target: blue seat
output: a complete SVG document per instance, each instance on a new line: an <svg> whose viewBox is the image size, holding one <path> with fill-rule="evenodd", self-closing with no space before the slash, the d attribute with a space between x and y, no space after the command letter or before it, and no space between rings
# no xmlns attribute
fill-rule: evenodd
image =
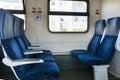
<svg viewBox="0 0 120 80"><path fill-rule="evenodd" d="M54 80L54 79L59 77L59 70L55 62L44 62L44 60L36 58L30 58L29 56L25 55L21 47L16 40L14 36L13 29L14 22L15 16L14 16L9 12L3 10L3 13L5 13L4 18L3 24L5 25L2 25L1 30L3 32L0 32L1 34L1 39L2 47L4 52L4 56L5 56L3 60L3 63L8 66L13 70L13 72L17 78L19 80ZM1 15L1 11L0 9L0 13ZM0 19L1 21L1 17Z"/></svg>
<svg viewBox="0 0 120 80"><path fill-rule="evenodd" d="M96 54L97 49L100 43L104 30L104 29L106 25L106 24L105 20L98 20L97 22L96 20L95 28L94 37L93 35L92 39L89 44L87 50L78 49L76 50L72 50L71 53L75 58L79 57L77 56L83 54L87 54L88 53L94 55L92 54Z"/></svg>
<svg viewBox="0 0 120 80"><path fill-rule="evenodd" d="M44 80L48 79L53 80L56 78L58 78L59 74L59 70L55 62L44 62L40 63L36 63L28 64L13 66L9 66L12 67L17 76L20 80ZM22 61L23 61L23 62L27 60L28 62L28 60L32 62L31 58L30 58L22 52L22 50L17 43L15 39L16 38L8 38L10 39L5 39L1 41L4 48L8 57L9 57L12 62L13 60L13 65L14 63L14 62L18 61L18 63ZM34 60L33 57L32 59Z"/></svg>
<svg viewBox="0 0 120 80"><path fill-rule="evenodd" d="M83 55L78 55L78 60L84 64L88 66L96 65L100 65L109 64L112 59L113 56L115 51L115 45L118 35L120 28L120 17L114 17L116 18L112 18L108 19L108 25L106 29L105 35L101 43L98 48L97 53L96 55L85 54Z"/></svg>
<svg viewBox="0 0 120 80"><path fill-rule="evenodd" d="M28 47L23 39L22 40L23 33L22 33L20 28L24 26L21 26L21 22L19 21L23 20L17 17L15 17L14 22L14 28L13 33L14 31L14 36L18 43L21 47L23 51L26 51L27 49L28 54L30 52L34 52L34 54L30 54L27 56L35 58L40 58L44 60L45 61L55 61L54 56L53 58L52 54L50 50L38 50L28 49ZM39 51L42 51L44 53L39 53Z"/></svg>

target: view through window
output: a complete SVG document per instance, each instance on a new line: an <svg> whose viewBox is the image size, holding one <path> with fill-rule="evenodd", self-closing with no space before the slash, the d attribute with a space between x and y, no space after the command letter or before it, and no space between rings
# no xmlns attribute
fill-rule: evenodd
<svg viewBox="0 0 120 80"><path fill-rule="evenodd" d="M88 28L88 9L87 5L88 6L87 2L82 0L83 1L79 1L75 0L77 1L61 0L50 0L49 5L49 13L48 11L49 17L49 30L52 32L86 32Z"/></svg>
<svg viewBox="0 0 120 80"><path fill-rule="evenodd" d="M23 2L22 1L24 0L0 0L0 8L3 8L9 10L23 10Z"/></svg>
<svg viewBox="0 0 120 80"><path fill-rule="evenodd" d="M25 22L25 16L24 11L23 0L0 0L0 8L1 8L11 11L14 15L19 17L23 19ZM25 30L25 26L24 24L24 28ZM22 13L22 14L21 15L21 13Z"/></svg>

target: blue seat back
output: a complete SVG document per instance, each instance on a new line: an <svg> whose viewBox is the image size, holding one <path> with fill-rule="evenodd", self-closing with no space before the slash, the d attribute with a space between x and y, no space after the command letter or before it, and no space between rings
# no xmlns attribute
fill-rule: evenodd
<svg viewBox="0 0 120 80"><path fill-rule="evenodd" d="M19 46L15 39L16 38L11 38L7 39L1 40L2 44L3 45L6 52L9 58L13 60L22 59L26 57L22 51L21 47Z"/></svg>
<svg viewBox="0 0 120 80"><path fill-rule="evenodd" d="M21 47L23 50L29 49L27 47L27 45L23 39L22 38L23 32L21 32L21 27L24 25L21 25L21 20L23 20L17 17L15 17L14 24L14 28L13 33L14 31L14 36L18 43Z"/></svg>
<svg viewBox="0 0 120 80"><path fill-rule="evenodd" d="M120 28L120 17L114 17L116 18L112 18L108 19L107 23L108 21L108 27L106 28L106 32L103 40L101 44L98 49L97 56L103 58L105 62L103 63L107 64L111 61L115 51L115 45L117 38Z"/></svg>
<svg viewBox="0 0 120 80"><path fill-rule="evenodd" d="M23 39L22 40L22 35L16 37L15 38L20 46L21 46L22 50L24 51L28 49L27 45Z"/></svg>
<svg viewBox="0 0 120 80"><path fill-rule="evenodd" d="M2 29L2 35L1 39L7 39L13 37L14 37L13 29L14 17L15 16L11 15L13 14L7 11L6 12L6 17L5 15L4 25Z"/></svg>
<svg viewBox="0 0 120 80"><path fill-rule="evenodd" d="M3 47L5 51L4 56L6 56L13 60L16 60L26 58L26 57L23 52L21 48L17 42L16 41L14 37L14 34L13 29L15 16L10 13L11 12L6 11L5 14L6 14L4 22L4 26L1 28L2 30L1 34L2 32L1 42ZM17 75L17 77L21 78L20 77L24 74L23 73L26 68L26 66L16 66L18 67L13 67L12 71L13 69L13 73L15 71Z"/></svg>
<svg viewBox="0 0 120 80"><path fill-rule="evenodd" d="M14 37L14 34L13 29L15 16L13 15L11 14L13 13L11 13L7 11L6 10L6 14L4 22L4 26L2 28L2 36L3 36L1 40L3 46L9 58L10 57L12 59L20 59L24 57L20 47L16 41Z"/></svg>
<svg viewBox="0 0 120 80"><path fill-rule="evenodd" d="M0 42L2 38L3 39L4 38L3 33L4 22L5 22L6 11L2 9L0 9Z"/></svg>
<svg viewBox="0 0 120 80"><path fill-rule="evenodd" d="M19 36L21 35L20 26L20 18L16 16L15 16L13 29L14 35L14 37Z"/></svg>
<svg viewBox="0 0 120 80"><path fill-rule="evenodd" d="M101 39L104 31L105 25L106 27L106 23L105 20L98 20L97 22L96 20L95 27L95 31L92 39L88 46L88 51L93 54L96 54L98 47L100 44Z"/></svg>
<svg viewBox="0 0 120 80"><path fill-rule="evenodd" d="M25 34L24 35L23 33L22 38L25 42L27 45L27 46L31 46L31 44L27 38Z"/></svg>

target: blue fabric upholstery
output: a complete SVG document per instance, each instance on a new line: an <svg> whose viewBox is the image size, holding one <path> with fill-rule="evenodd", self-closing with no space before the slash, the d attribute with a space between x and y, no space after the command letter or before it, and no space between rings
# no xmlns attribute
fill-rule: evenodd
<svg viewBox="0 0 120 80"><path fill-rule="evenodd" d="M80 61L84 64L88 66L94 65L98 65L109 64L113 57L115 50L115 45L117 38L120 28L120 17L114 17L116 18L112 18L108 19L108 26L107 26L105 35L103 40L99 46L97 52L97 54L96 55L92 55L88 54L80 55L78 57L79 61Z"/></svg>
<svg viewBox="0 0 120 80"><path fill-rule="evenodd" d="M95 28L94 37L93 35L92 39L89 44L87 50L78 49L76 50L72 50L71 53L73 56L77 58L78 56L78 55L90 53L91 55L96 54L97 49L100 43L104 29L106 25L105 20L98 20L97 22L96 20Z"/></svg>
<svg viewBox="0 0 120 80"><path fill-rule="evenodd" d="M20 28L21 26L21 19L16 16L15 16L13 29L14 36L20 36L21 34Z"/></svg>
<svg viewBox="0 0 120 80"><path fill-rule="evenodd" d="M21 34L20 36L16 36L15 38L16 40L20 45L23 50L23 51L28 50L28 48L23 39L21 39Z"/></svg>
<svg viewBox="0 0 120 80"><path fill-rule="evenodd" d="M51 55L51 51L49 50L43 50L44 53L40 54L42 53L38 54L33 54L27 55L28 57L33 58L40 58L44 60L45 61L55 61L54 57Z"/></svg>
<svg viewBox="0 0 120 80"><path fill-rule="evenodd" d="M108 64L111 60L114 54L115 50L115 45L117 38L117 36L105 36L105 37L100 46L99 47L98 51L97 52L97 56L98 56L104 59L106 64Z"/></svg>
<svg viewBox="0 0 120 80"><path fill-rule="evenodd" d="M27 45L27 46L31 46L31 44L27 38L26 37L24 33L22 36L22 38L25 42Z"/></svg>
<svg viewBox="0 0 120 80"><path fill-rule="evenodd" d="M42 80L53 78L57 78L59 75L59 70L55 62L43 62L45 63L35 64L23 65L14 67L16 73L21 80L33 80L31 79L38 80L39 78L43 78L40 80L44 79ZM17 44L16 40L13 38L9 38L11 39L6 39L1 41L3 46L4 46L6 52L10 59L11 58L13 60L28 58L29 57L23 54L25 53L23 53L21 48L20 48L19 44Z"/></svg>
<svg viewBox="0 0 120 80"><path fill-rule="evenodd" d="M46 79L50 80L54 80L54 78L58 78L59 76L59 69L58 69L56 64L53 62L44 62L46 63L37 64L33 64L25 65L14 67L16 69L16 73L19 74L21 80L46 80ZM22 69L19 69L20 68Z"/></svg>
<svg viewBox="0 0 120 80"><path fill-rule="evenodd" d="M78 60L84 64L84 65L88 66L95 65L99 65L104 63L104 59L101 58L94 55L88 54L81 54L83 55L78 55Z"/></svg>
<svg viewBox="0 0 120 80"><path fill-rule="evenodd" d="M8 53L7 56L8 54L9 58L13 59L13 60L25 58L25 57L24 53L23 53L21 48L18 44L14 38L10 38L10 39L1 40L3 46L4 46L6 53Z"/></svg>
<svg viewBox="0 0 120 80"><path fill-rule="evenodd" d="M3 32L4 37L1 39L5 39L10 38L14 36L14 33L11 31L13 31L14 19L14 15L11 14L13 13L11 13L7 11L6 10L6 15L5 20Z"/></svg>
<svg viewBox="0 0 120 80"><path fill-rule="evenodd" d="M94 36L91 41L88 47L88 52L90 52L92 54L96 54L97 49L100 43L102 36L103 35L94 35Z"/></svg>
<svg viewBox="0 0 120 80"><path fill-rule="evenodd" d="M12 34L11 32L13 28L13 24L14 16L9 12L4 11L6 10L0 9L0 16L1 14L0 18L1 22L0 20L0 35L1 39L5 39L13 36L13 32ZM9 27L8 28L8 26L9 26ZM6 34L6 32L7 32L7 33Z"/></svg>
<svg viewBox="0 0 120 80"><path fill-rule="evenodd" d="M30 58L38 58L42 59L46 62L54 62L55 61L54 57L50 54L40 53L41 54L36 53L38 54L32 54L26 55Z"/></svg>
<svg viewBox="0 0 120 80"><path fill-rule="evenodd" d="M22 30L19 28L24 27L20 25L20 20L23 20L17 17L15 17L14 26L14 32L13 30L15 38L18 43L21 47L23 51L29 50L27 45L23 39L22 38L22 34L23 36ZM45 61L55 61L54 57L53 57L51 52L49 50L47 53L47 49L45 52L45 49L41 55L41 53L37 54L39 53L35 54L33 54L27 55L32 58L32 57L35 58L40 58L44 60ZM31 49L31 51L32 51L32 50Z"/></svg>
<svg viewBox="0 0 120 80"><path fill-rule="evenodd" d="M0 10L0 42L1 40L4 36L3 35L3 29L5 17L6 12L5 14L5 10L1 9Z"/></svg>
<svg viewBox="0 0 120 80"><path fill-rule="evenodd" d="M19 23L19 20L16 20L16 23L14 23L15 16L14 16L9 12L5 11L4 13L4 10L0 10L0 15L4 16L2 17L0 16L2 24L1 22L0 26L1 32L0 36L2 36L1 38L1 42L4 49L5 49L4 56L10 58L12 60L17 60L21 59L30 58L30 56L25 55L22 48L18 42L16 40L14 36L13 28L15 25L18 26L20 26L16 24ZM17 75L20 80L53 80L59 76L59 70L55 62L45 62L43 63L29 64L18 66L14 66L13 69ZM47 50L43 52L46 52L46 54L50 54L50 51L49 50ZM44 55L43 57L45 57Z"/></svg>

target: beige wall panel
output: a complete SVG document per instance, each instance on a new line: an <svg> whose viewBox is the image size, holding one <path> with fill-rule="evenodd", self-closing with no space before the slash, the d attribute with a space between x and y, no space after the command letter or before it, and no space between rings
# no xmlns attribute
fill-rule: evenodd
<svg viewBox="0 0 120 80"><path fill-rule="evenodd" d="M91 6L90 11L90 24L89 31L86 33L50 33L48 30L48 21L47 14L48 0L27 0L27 8L26 6L27 11L26 18L27 16L26 27L26 34L31 43L36 44L42 44L40 45L44 47L42 48L49 49L53 52L69 52L74 49L78 49L83 48L84 50L87 46L93 34L94 30L94 25L95 21L99 19L100 17L100 15L95 15L95 11L96 9L100 9L100 0L90 0L90 8ZM36 7L36 8L40 7L41 8L43 13L41 15L41 21L35 21L33 15L34 14L30 11L32 11L32 7Z"/></svg>
<svg viewBox="0 0 120 80"><path fill-rule="evenodd" d="M108 18L120 16L120 9L119 11L120 5L120 0L102 0L101 9L102 9L101 12L102 13L101 16L102 19L108 19Z"/></svg>

